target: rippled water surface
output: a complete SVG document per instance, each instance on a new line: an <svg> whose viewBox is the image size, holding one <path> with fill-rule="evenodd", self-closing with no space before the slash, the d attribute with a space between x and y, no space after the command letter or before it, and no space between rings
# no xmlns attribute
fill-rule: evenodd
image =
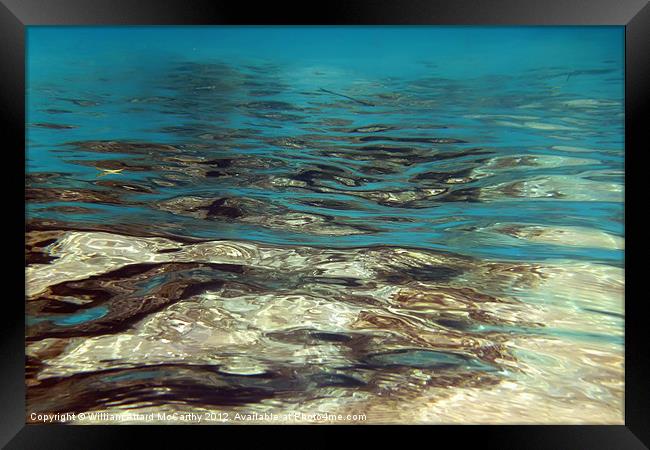
<svg viewBox="0 0 650 450"><path fill-rule="evenodd" d="M99 413L70 423L145 423L131 414L190 414L237 423L266 421L323 422L313 414L341 414L348 423L623 423L624 248L623 27L478 28L454 27L261 28L251 27L32 28L28 30L26 303L28 414Z"/></svg>

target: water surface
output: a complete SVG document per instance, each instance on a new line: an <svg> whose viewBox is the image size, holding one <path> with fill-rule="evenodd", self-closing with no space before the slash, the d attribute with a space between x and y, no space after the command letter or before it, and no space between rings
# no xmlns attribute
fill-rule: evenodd
<svg viewBox="0 0 650 450"><path fill-rule="evenodd" d="M27 129L27 355L28 413L107 413L74 423L112 423L126 414L154 412L216 414L233 422L250 422L256 413L280 416L272 421L320 422L311 415L289 420L287 414L349 414L351 423L622 423L623 375L624 134L623 27L31 27L28 32Z"/></svg>

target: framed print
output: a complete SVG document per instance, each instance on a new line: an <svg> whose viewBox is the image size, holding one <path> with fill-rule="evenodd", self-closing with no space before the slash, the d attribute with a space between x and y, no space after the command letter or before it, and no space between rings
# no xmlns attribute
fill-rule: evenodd
<svg viewBox="0 0 650 450"><path fill-rule="evenodd" d="M641 148L642 117L647 108L647 5L632 0L620 3L597 2L584 11L581 2L408 3L352 2L343 7L324 5L317 15L270 5L256 11L226 3L150 3L5 1L2 11L5 122L9 127L5 180L21 193L6 223L16 223L6 246L25 256L24 272L8 257L7 280L24 296L6 325L3 442L10 448L107 444L106 434L136 428L105 425L206 425L231 430L233 425L486 425L436 429L525 448L532 438L550 448L644 448L647 437L647 356L638 296L630 297L636 271L628 256L638 252L626 193L636 191L631 171Z"/></svg>

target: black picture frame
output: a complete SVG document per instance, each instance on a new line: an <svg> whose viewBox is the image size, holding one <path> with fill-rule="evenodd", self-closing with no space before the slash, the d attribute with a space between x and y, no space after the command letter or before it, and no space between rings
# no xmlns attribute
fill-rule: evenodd
<svg viewBox="0 0 650 450"><path fill-rule="evenodd" d="M450 25L624 25L626 32L625 124L626 130L626 204L634 192L643 192L632 173L643 168L639 157L647 148L644 143L648 113L648 85L650 77L650 5L644 0L493 0L341 1L294 4L232 2L195 0L0 0L0 90L4 148L3 195L6 232L3 250L5 254L4 284L13 288L5 294L0 361L2 365L0 433L0 445L10 448L96 448L129 446L133 432L147 427L29 425L25 425L24 348L24 305L20 299L24 294L24 271L19 262L25 255L19 235L24 237L24 170L25 122L25 28L31 25L203 25L275 24ZM647 448L650 442L650 414L647 336L642 307L645 297L631 295L641 270L634 262L634 255L641 253L640 238L631 219L632 207L626 209L626 240L633 244L626 249L625 426L492 426L417 428L419 433L429 434L439 443L442 435L458 443L477 438L481 445L502 448L631 448ZM176 433L168 427L155 427L157 438L166 439ZM245 433L239 444L256 441L255 433ZM310 440L324 433L310 430Z"/></svg>

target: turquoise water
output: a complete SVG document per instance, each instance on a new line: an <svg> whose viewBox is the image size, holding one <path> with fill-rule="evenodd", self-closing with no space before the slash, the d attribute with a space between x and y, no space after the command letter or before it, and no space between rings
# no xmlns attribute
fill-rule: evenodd
<svg viewBox="0 0 650 450"><path fill-rule="evenodd" d="M479 166L488 157L535 155L582 158L583 164L553 167L514 167L459 186L472 189L548 176L567 176L623 185L623 28L611 27L492 28L438 27L267 28L213 27L70 28L33 27L28 32L28 124L56 122L79 127L67 130L28 127L28 171L65 173L56 182L58 186L85 187L96 180L97 168L75 164L78 159L96 160L98 154L74 153L66 143L87 140L128 140L175 144L205 143L197 136L212 130L255 130L254 135L228 141L241 156L265 158L286 166L282 173L298 173L304 165L327 164L358 177L360 162L322 155L319 146L336 152L336 134L318 120L332 118L350 120L349 129L379 122L400 127L390 135L453 138L465 140L466 144L420 145L422 153L455 152L480 147L484 153L399 167L394 172L355 186L332 185L336 191L328 194L250 186L248 179L203 180L156 188L156 194L124 195L132 203L120 205L93 204L91 214L51 213L42 204L30 204L29 216L75 222L160 224L174 222L173 232L204 238L252 239L270 243L345 247L389 244L430 248L483 257L519 259L572 258L619 264L623 252L517 242L506 247L466 228L510 221L531 224L587 227L623 236L622 205L617 197L574 202L571 196L521 199L504 196L489 202L435 202L389 207L357 197L353 208L343 211L305 205L304 201L316 198L346 201L348 191L407 190L418 184L408 179L427 171L455 171ZM331 237L261 227L216 225L155 211L147 203L160 199L203 194L249 197L307 214L334 214L344 223L373 227L373 233ZM239 106L253 100L286 102L298 118L289 121L258 118ZM182 85L182 64L220 64L226 60L228 72L201 77L193 89ZM264 139L307 136L313 147L296 152L268 144ZM382 99L372 108L319 92L324 89L372 100L383 94L401 94L400 100ZM120 173L119 180L145 182L152 175L146 172ZM234 150L223 150L212 141L204 156L230 156ZM569 108L566 102L598 99L598 107ZM527 127L521 123L537 122L560 128L547 130ZM493 123L516 112L534 120L500 120L503 124ZM78 106L68 99L86 99L98 105ZM250 96L270 85L270 95ZM134 158L130 155L109 154L108 159ZM559 146L585 149L578 152L554 148ZM223 90L209 89L215 79ZM422 125L447 128L413 129ZM51 114L52 108L71 112ZM317 111L305 111L322 102ZM183 171L172 164L169 171ZM187 133L168 128L187 128Z"/></svg>
<svg viewBox="0 0 650 450"><path fill-rule="evenodd" d="M323 409L350 408L360 397L377 422L405 422L385 415L396 408L373 403L387 391L406 402L437 389L477 387L505 401L494 421L528 420L508 409L516 394L493 394L511 382L550 409L536 412L543 423L588 408L591 422L614 423L621 409L623 324L624 196L624 27L225 27L29 27L27 32L26 163L28 250L28 354L33 358L31 406L98 410L110 408L88 391L119 396L118 409L126 411L151 404L151 389L172 389L159 406L190 405L207 410L241 404L260 411L298 402L332 399ZM57 381L58 393L38 386L48 378L84 380L68 399L66 381ZM576 398L589 399L570 408L561 403ZM573 372L573 386L557 377ZM198 402L195 390L213 392ZM444 422L458 419L435 409ZM597 369L618 382L601 381Z"/></svg>

